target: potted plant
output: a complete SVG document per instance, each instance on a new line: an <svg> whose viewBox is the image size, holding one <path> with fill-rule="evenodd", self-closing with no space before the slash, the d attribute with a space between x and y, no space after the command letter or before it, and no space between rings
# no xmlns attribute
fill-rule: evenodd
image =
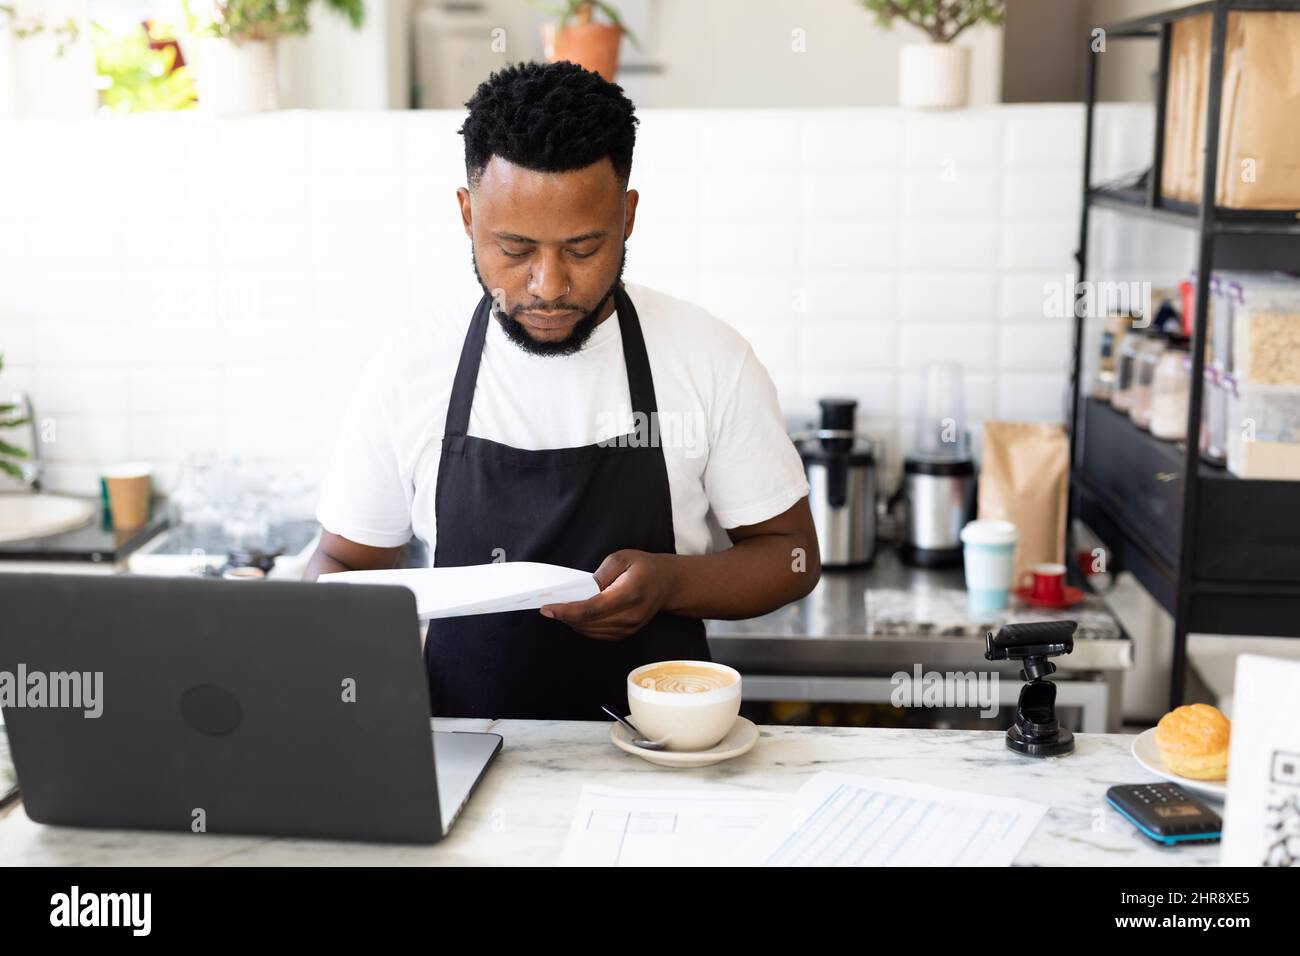
<svg viewBox="0 0 1300 956"><path fill-rule="evenodd" d="M982 23L999 26L1004 22L1005 0L859 0L881 26L888 28L899 18L928 34L930 42L904 45L900 53L900 102L904 107L949 108L965 106L969 97L970 71L970 53L968 48L955 45L953 41L969 27Z"/></svg>
<svg viewBox="0 0 1300 956"><path fill-rule="evenodd" d="M314 0L183 0L192 33L198 36L197 84L200 109L218 114L225 114L273 110L278 106L277 41L280 37L310 33L309 13ZM324 5L346 16L354 27L360 27L364 16L363 0L322 0Z"/></svg>
<svg viewBox="0 0 1300 956"><path fill-rule="evenodd" d="M640 46L638 40L623 23L616 9L601 0L568 0L564 6L547 10L560 19L554 23L548 23L543 26L543 39L545 56L548 62L569 61L600 75L606 80L613 81L618 68L620 41L625 34L634 45ZM598 9L610 23L598 23L594 21L594 14Z"/></svg>
<svg viewBox="0 0 1300 956"><path fill-rule="evenodd" d="M28 478L19 462L28 460L30 456L27 451L0 439L0 472L22 481ZM18 403L0 403L0 430L17 428L29 424L30 419L23 416ZM3 356L0 356L0 369L3 369Z"/></svg>

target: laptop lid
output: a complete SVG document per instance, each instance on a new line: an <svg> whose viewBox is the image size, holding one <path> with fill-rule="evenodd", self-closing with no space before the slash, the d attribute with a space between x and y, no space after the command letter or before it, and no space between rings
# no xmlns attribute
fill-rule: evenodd
<svg viewBox="0 0 1300 956"><path fill-rule="evenodd" d="M303 582L252 582L120 576L0 573L0 700L27 813L34 821L51 824L432 843L442 835L427 686L413 595L404 588L373 586L334 588Z"/></svg>

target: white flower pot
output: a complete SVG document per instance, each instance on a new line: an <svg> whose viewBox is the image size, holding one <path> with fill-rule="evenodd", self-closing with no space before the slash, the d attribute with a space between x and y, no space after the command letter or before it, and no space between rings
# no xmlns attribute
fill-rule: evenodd
<svg viewBox="0 0 1300 956"><path fill-rule="evenodd" d="M196 79L199 107L206 112L221 115L269 111L278 108L278 93L277 48L274 40L260 40L237 43L221 38L205 37L200 39Z"/></svg>
<svg viewBox="0 0 1300 956"><path fill-rule="evenodd" d="M956 108L965 106L968 102L970 81L970 51L968 47L944 43L907 44L901 49L899 80L901 106L915 108Z"/></svg>

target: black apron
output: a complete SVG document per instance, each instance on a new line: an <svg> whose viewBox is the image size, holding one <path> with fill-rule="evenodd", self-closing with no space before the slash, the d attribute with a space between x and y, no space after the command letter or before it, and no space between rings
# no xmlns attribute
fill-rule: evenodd
<svg viewBox="0 0 1300 956"><path fill-rule="evenodd" d="M477 306L465 339L450 398L435 492L436 541L434 567L490 564L503 548L505 560L542 562L594 571L609 554L624 549L675 554L675 537L667 469L661 447L638 441L635 435L598 445L547 450L523 450L466 434L492 303L486 295ZM424 655L435 716L583 720L603 720L602 703L627 714L626 675L640 664L671 659L710 660L702 621L660 612L636 634L617 641L595 640L533 610L430 620ZM657 409L651 372L637 313L621 286L614 294L632 407L638 422L651 422ZM537 414L573 414L575 409L538 409Z"/></svg>

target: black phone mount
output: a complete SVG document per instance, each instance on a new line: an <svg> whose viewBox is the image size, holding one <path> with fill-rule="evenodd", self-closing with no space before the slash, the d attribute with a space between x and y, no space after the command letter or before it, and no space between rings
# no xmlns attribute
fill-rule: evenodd
<svg viewBox="0 0 1300 956"><path fill-rule="evenodd" d="M1040 757L1066 755L1074 750L1073 732L1059 724L1055 712L1056 685L1045 678L1058 669L1048 658L1071 653L1077 622L1061 621L1004 625L997 632L987 631L985 656L988 661L1017 660L1022 662L1022 677L1027 683L1022 687L1013 725L1006 732L1006 743L1009 749L1029 756Z"/></svg>

